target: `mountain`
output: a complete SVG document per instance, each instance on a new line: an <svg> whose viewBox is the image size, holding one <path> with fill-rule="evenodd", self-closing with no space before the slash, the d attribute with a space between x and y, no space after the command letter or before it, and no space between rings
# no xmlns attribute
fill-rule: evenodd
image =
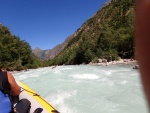
<svg viewBox="0 0 150 113"><path fill-rule="evenodd" d="M65 41L61 44L55 46L54 48L46 50L42 50L38 47L33 50L32 51L33 54L37 57L41 59L46 59L44 60L51 59L52 59L56 56L66 47L70 40L71 40L78 35L78 34L84 26L83 24L80 28L75 31L75 33L67 37ZM103 4L101 8L102 8L108 5L111 1L112 0L108 0L107 2Z"/></svg>
<svg viewBox="0 0 150 113"><path fill-rule="evenodd" d="M33 54L40 58L41 56L42 49L41 51L41 49L37 47L38 48L36 48L33 50L32 51Z"/></svg>
<svg viewBox="0 0 150 113"><path fill-rule="evenodd" d="M46 59L44 60L48 59L52 59L60 53L66 46L71 39L74 38L74 35L71 35L66 38L66 39L63 43L58 45L51 49L46 50L42 50L38 47L33 50L32 51L33 54L38 57L42 59Z"/></svg>
<svg viewBox="0 0 150 113"><path fill-rule="evenodd" d="M71 40L78 35L79 32L81 31L82 27L80 28L76 31L75 32L75 33L67 37L63 43L58 45L51 49L46 50L42 50L38 47L33 50L32 51L32 52L36 57L47 60L48 59L52 59L56 56L66 47L70 40Z"/></svg>
<svg viewBox="0 0 150 113"><path fill-rule="evenodd" d="M111 55L112 59L113 60L117 60L119 57L124 58L134 58L134 31L135 9L135 0L110 0L104 4L103 5L94 15L85 22L84 22L80 28L76 30L76 32L68 37L67 38L63 43L58 45L52 49L50 50L46 50L38 52L36 53L43 59L52 59L50 63L50 65L59 64L78 64L87 63L95 61L100 58L108 59Z"/></svg>
<svg viewBox="0 0 150 113"><path fill-rule="evenodd" d="M78 33L73 34L74 37L70 40L64 49L52 60L51 61L51 65L56 64L77 64L88 63L95 60L99 58L103 58L107 59L111 56L113 60L117 60L119 57L124 58L133 58L134 56L134 30L135 10L135 0L113 0L109 1L105 4L98 10L96 14L86 21L77 31Z"/></svg>

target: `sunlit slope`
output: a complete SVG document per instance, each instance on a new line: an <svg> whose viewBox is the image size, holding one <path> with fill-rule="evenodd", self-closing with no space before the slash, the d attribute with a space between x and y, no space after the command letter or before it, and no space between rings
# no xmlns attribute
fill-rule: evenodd
<svg viewBox="0 0 150 113"><path fill-rule="evenodd" d="M100 58L106 58L111 55L114 60L118 58L118 57L129 58L134 57L134 23L135 13L134 8L135 10L135 4L134 0L112 0L108 5L98 10L96 14L85 22L78 30L78 34L73 34L76 35L68 44L64 50L56 57L51 61L51 64L75 64L88 63L95 59Z"/></svg>

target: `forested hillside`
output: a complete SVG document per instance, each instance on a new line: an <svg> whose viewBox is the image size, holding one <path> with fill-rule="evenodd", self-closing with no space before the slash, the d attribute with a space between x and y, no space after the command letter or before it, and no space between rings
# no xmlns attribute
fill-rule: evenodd
<svg viewBox="0 0 150 113"><path fill-rule="evenodd" d="M48 65L46 62L38 60L35 56L31 54L32 51L30 45L24 40L22 40L18 37L12 34L11 33L9 29L1 24L0 25L0 67L3 68L7 68L7 70L20 70L30 68L35 68Z"/></svg>
<svg viewBox="0 0 150 113"><path fill-rule="evenodd" d="M88 63L96 59L101 58L108 58L110 55L114 61L118 59L118 57L125 58L133 58L134 56L134 33L135 7L135 0L112 0L109 4L102 8L92 17L88 20L79 28L80 32L72 39L61 53L51 61L51 65L56 64L75 64Z"/></svg>

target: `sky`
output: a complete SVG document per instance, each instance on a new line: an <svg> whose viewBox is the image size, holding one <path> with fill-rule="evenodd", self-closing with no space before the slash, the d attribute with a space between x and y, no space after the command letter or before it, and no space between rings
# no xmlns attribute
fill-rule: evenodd
<svg viewBox="0 0 150 113"><path fill-rule="evenodd" d="M94 15L107 0L0 0L0 23L9 28L12 34L16 36L20 37L21 40L24 40L29 43L32 49L34 49L37 47L41 48L43 50L51 49L57 45L60 44L65 41L66 38L70 35L74 33L77 29L81 27L84 22Z"/></svg>

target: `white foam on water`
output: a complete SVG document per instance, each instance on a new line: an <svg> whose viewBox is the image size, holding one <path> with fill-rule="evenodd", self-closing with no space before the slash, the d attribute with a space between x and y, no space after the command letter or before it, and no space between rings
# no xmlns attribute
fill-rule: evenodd
<svg viewBox="0 0 150 113"><path fill-rule="evenodd" d="M42 74L44 74L48 73L48 71L43 71Z"/></svg>
<svg viewBox="0 0 150 113"><path fill-rule="evenodd" d="M116 70L108 70L104 69L106 70L101 70L102 73L108 75L113 75L111 74L118 71Z"/></svg>
<svg viewBox="0 0 150 113"><path fill-rule="evenodd" d="M59 108L59 111L62 113L77 113L75 109L69 108L67 108L69 107L65 105L61 105Z"/></svg>
<svg viewBox="0 0 150 113"><path fill-rule="evenodd" d="M110 71L105 71L106 76L107 75L111 75L113 73Z"/></svg>
<svg viewBox="0 0 150 113"><path fill-rule="evenodd" d="M28 76L26 75L22 75L18 76L15 76L15 79L20 80L24 80L28 78Z"/></svg>
<svg viewBox="0 0 150 113"><path fill-rule="evenodd" d="M66 68L62 68L59 70L72 70L74 68L68 67L64 67Z"/></svg>
<svg viewBox="0 0 150 113"><path fill-rule="evenodd" d="M37 74L32 73L34 74L22 74L18 76L15 76L15 79L20 80L24 80L30 78L39 77L40 75L36 73Z"/></svg>
<svg viewBox="0 0 150 113"><path fill-rule="evenodd" d="M83 79L94 80L99 78L99 76L94 74L90 74L84 73L86 74L79 74L69 75L72 77L76 79Z"/></svg>
<svg viewBox="0 0 150 113"><path fill-rule="evenodd" d="M114 82L113 81L109 81L109 86L114 86Z"/></svg>
<svg viewBox="0 0 150 113"><path fill-rule="evenodd" d="M48 94L47 95L46 100L59 111L62 113L148 113L146 106L146 101L143 95L142 85L140 81L140 77L138 71L133 70L131 66L122 66L124 65L118 66L92 66L87 65L83 66L59 66L52 70L51 68L42 68L24 72L17 73L13 74L17 80L22 80L26 79L24 82L31 85L31 87L34 87L42 93L44 89L44 95ZM47 79L49 75L60 75L61 72L61 76L50 76L53 78ZM38 86L39 82L41 80L41 87ZM44 82L42 84L41 77ZM33 83L34 80L34 85Z"/></svg>
<svg viewBox="0 0 150 113"><path fill-rule="evenodd" d="M120 82L120 84L124 84L123 85L127 83L127 82L128 81L124 80Z"/></svg>
<svg viewBox="0 0 150 113"><path fill-rule="evenodd" d="M36 74L33 74L29 75L29 77L39 77L41 75Z"/></svg>
<svg viewBox="0 0 150 113"><path fill-rule="evenodd" d="M55 75L56 74L60 74L62 72L59 70L54 70Z"/></svg>
<svg viewBox="0 0 150 113"><path fill-rule="evenodd" d="M69 90L68 92L66 91L58 90L57 93L58 94L52 95L51 100L53 100L53 101L56 105L59 104L63 104L65 100L71 98L71 97L76 95L77 91L75 90L70 92Z"/></svg>
<svg viewBox="0 0 150 113"><path fill-rule="evenodd" d="M108 79L106 78L103 78L99 80L103 81L106 81Z"/></svg>
<svg viewBox="0 0 150 113"><path fill-rule="evenodd" d="M67 91L58 90L57 93L51 94L52 95L46 98L49 102L54 103L52 104L59 107L59 111L62 113L76 113L76 112L75 108L74 111L71 107L70 109L69 107L66 103L65 105L65 101L67 101L67 99L71 99L73 97L77 94L77 90Z"/></svg>

